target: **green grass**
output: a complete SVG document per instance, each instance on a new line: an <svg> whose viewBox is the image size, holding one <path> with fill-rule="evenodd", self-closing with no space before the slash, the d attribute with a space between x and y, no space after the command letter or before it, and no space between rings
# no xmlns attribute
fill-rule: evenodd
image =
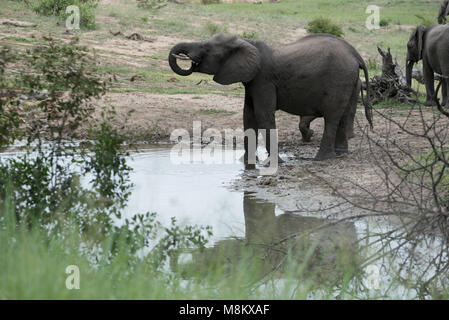
<svg viewBox="0 0 449 320"><path fill-rule="evenodd" d="M237 242L231 247L193 252L194 263L180 264L170 263L170 270L155 272L145 258L129 265L127 245L120 244L119 255L109 261L101 258L93 264L86 254L81 254L79 249L81 244L77 230L69 231L63 239L44 235L39 227L29 230L21 226L16 226L10 210L2 208L2 220L0 232L0 270L0 299L238 299L259 298L282 299L303 299L313 290L320 289L320 293L323 298L331 298L334 293L333 286L324 287L318 283L314 283L311 279L319 274L317 270L308 270L307 266L311 258L309 251L316 247L312 245L304 254L299 263L291 256L282 268L282 273L288 283L278 291L272 287L279 275L273 272L273 277L264 277L269 266L260 258L264 251L257 247L241 247ZM78 267L80 273L79 284L81 289L67 289L66 284L67 277L66 268L73 265ZM108 250L112 240L107 238L99 244L104 250ZM348 270L342 269L342 279L347 279ZM207 263L196 264L205 259Z"/></svg>
<svg viewBox="0 0 449 320"><path fill-rule="evenodd" d="M380 15L381 21L388 21L388 27L370 31L365 28L366 7L373 3L369 1L339 0L304 0L300 1L288 0L277 3L264 3L256 6L251 3L218 4L202 5L197 3L184 6L170 3L162 9L152 12L138 8L134 1L123 0L99 6L96 10L98 30L89 33L83 32L79 33L81 40L96 41L100 44L114 38L108 31L119 29L126 34L137 31L155 38L157 42L159 37L173 37L195 41L204 39L217 32L226 31L233 32L243 37L260 39L276 45L293 40L297 28L305 29L311 20L321 17L328 18L343 28L344 38L354 45L365 58L380 61L376 46L380 45L385 48L390 47L393 56L403 68L405 64L406 46L412 27L424 21L435 21L439 6L439 1L426 2L422 1L379 0L375 4L381 7ZM36 15L22 2L5 0L6 4L2 10L2 14L15 19L39 23L35 31L64 38L65 27L55 17L45 17ZM176 92L194 93L211 91L226 94L234 94L225 86L218 86L208 89L193 88L192 84L198 77L191 76L192 81L171 83L174 87L168 88L165 77L148 77L146 82L127 85L125 89L149 92L164 92L165 87L167 93ZM166 62L167 48L161 47L156 54L149 52L148 57L142 56L138 59L151 58L147 66L151 69L170 73ZM98 51L123 57L122 62L114 62L114 66L128 68L125 62L136 58L131 53L119 53L108 51ZM10 39L18 44L30 43L34 40L20 35L9 35ZM371 68L370 75L379 74L381 69ZM8 33L9 28L0 25L0 32ZM178 88L181 84L188 87ZM243 95L239 91L236 96Z"/></svg>

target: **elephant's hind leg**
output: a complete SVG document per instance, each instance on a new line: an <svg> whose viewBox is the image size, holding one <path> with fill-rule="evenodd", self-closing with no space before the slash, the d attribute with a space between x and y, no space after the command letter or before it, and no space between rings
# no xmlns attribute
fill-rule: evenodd
<svg viewBox="0 0 449 320"><path fill-rule="evenodd" d="M332 92L328 92L327 97L323 102L322 109L328 111L324 115L325 127L319 150L314 160L324 160L337 157L336 146L338 147L338 153L347 152L347 141L346 132L347 128L346 125L349 115L349 103L354 90L346 86L345 86L343 87L335 87ZM354 80L354 86L350 87L355 87L356 82Z"/></svg>
<svg viewBox="0 0 449 320"><path fill-rule="evenodd" d="M312 135L313 137L314 132L311 128L310 130L310 123L317 117L313 116L301 116L300 119L299 125L299 129L301 133L303 142L310 142L311 140Z"/></svg>
<svg viewBox="0 0 449 320"><path fill-rule="evenodd" d="M354 91L353 92L349 102L349 111L348 120L346 124L346 133L347 139L350 139L354 137L354 121L357 109L357 106L359 94L361 87L361 83L359 80Z"/></svg>
<svg viewBox="0 0 449 320"><path fill-rule="evenodd" d="M315 155L315 160L319 161L337 157L336 156L335 149L335 142L336 134L338 127L338 122L325 117L325 127L324 131L319 150L316 156Z"/></svg>
<svg viewBox="0 0 449 320"><path fill-rule="evenodd" d="M335 151L337 156L341 155L348 152L348 139L347 134L348 122L350 119L350 114L351 110L349 105L341 118L337 129L335 141Z"/></svg>

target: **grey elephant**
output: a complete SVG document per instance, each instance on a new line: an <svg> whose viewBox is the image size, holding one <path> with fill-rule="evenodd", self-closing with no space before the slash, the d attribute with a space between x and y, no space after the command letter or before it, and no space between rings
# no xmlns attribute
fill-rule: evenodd
<svg viewBox="0 0 449 320"><path fill-rule="evenodd" d="M433 25L426 27L419 25L412 33L407 44L406 71L406 80L408 85L411 86L411 82L413 65L423 59L423 72L426 91L426 106L431 106L435 105L434 94L434 73L441 74L443 79L442 88L443 106L447 105L448 101L447 97L449 81L446 80L449 75L449 25Z"/></svg>
<svg viewBox="0 0 449 320"><path fill-rule="evenodd" d="M445 24L446 22L446 18L449 14L449 7L448 9L449 0L443 0L440 7L438 17L438 23L441 24Z"/></svg>
<svg viewBox="0 0 449 320"><path fill-rule="evenodd" d="M349 43L342 39L328 34L316 34L307 36L293 43L277 48L272 48L261 40L243 39L232 35L220 33L205 41L176 44L169 53L169 65L175 73L186 76L195 71L212 75L215 82L225 85L242 82L245 88L245 95L243 115L244 121L244 130L253 129L257 133L261 129L275 129L275 111L279 109L295 115L304 116L324 117L325 127L319 150L315 157L316 160L329 159L348 151L346 128L350 111L351 102L358 97L359 68L363 70L368 85L369 81L367 68L361 56ZM178 66L177 61L180 56L192 60L190 69L184 70ZM368 122L372 125L372 108L368 101L364 101L362 92L362 97ZM273 132L269 130L265 137L267 150L270 154L270 140L277 144L277 138L270 136ZM248 163L248 139L245 139L245 163Z"/></svg>

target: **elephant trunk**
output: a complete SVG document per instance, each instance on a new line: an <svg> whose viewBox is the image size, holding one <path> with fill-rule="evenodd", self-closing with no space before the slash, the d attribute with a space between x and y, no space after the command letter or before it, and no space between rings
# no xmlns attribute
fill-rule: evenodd
<svg viewBox="0 0 449 320"><path fill-rule="evenodd" d="M408 60L406 66L406 80L407 84L411 89L412 75L412 71L414 64L415 63L411 60Z"/></svg>
<svg viewBox="0 0 449 320"><path fill-rule="evenodd" d="M184 55L188 61L189 57L189 51L192 44L188 43L180 43L176 45L170 50L170 51L168 59L169 60L169 64L172 70L177 74L182 76L186 76L190 75L193 71L195 64L192 60L192 64L190 68L186 70L182 69L177 63L177 57Z"/></svg>

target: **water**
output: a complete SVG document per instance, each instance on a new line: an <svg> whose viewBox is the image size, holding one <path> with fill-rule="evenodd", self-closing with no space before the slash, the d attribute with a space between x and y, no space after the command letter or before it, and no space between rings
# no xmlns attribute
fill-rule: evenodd
<svg viewBox="0 0 449 320"><path fill-rule="evenodd" d="M135 186L131 195L126 212L130 215L140 212L157 212L159 219L167 224L174 215L181 224L198 225L212 225L215 240L231 236L244 236L243 193L235 192L226 187L233 179L237 178L244 165L237 160L243 155L243 150L228 150L223 153L234 158L234 164L211 164L199 163L175 164L170 158L171 147L155 147L150 149L133 154L131 159L128 163L133 169L131 179ZM201 149L196 148L192 151L194 156L201 154Z"/></svg>
<svg viewBox="0 0 449 320"><path fill-rule="evenodd" d="M238 179L244 170L243 163L237 160L243 155L243 150L223 150L222 156L230 161L215 164L200 160L204 150L197 148L192 149L191 158L198 160L193 163L178 164L171 156L172 146L154 146L133 154L127 162L132 167L131 180L135 184L126 209L125 216L129 217L137 213L156 212L159 220L164 224L168 225L172 217L176 217L177 221L184 225L208 225L212 227L213 235L206 249L201 252L188 250L175 261L171 261L172 267L187 269L193 267L194 273L202 274L198 266L217 263L221 265L238 263L243 246L248 243L271 244L290 237L296 247L292 252L298 260L298 266L304 258L304 253L296 241L306 239L308 247L316 246L316 254L311 262L321 278L335 279L335 272L339 270L337 255L343 250L350 253L348 259L358 260L360 255L358 239L365 237L370 232L375 232L383 229L388 230L388 225L378 225L367 219L351 222L339 223L324 229L320 227L329 224L332 220L280 210L276 204L258 199L248 192L234 190L229 187L234 179ZM256 251L252 253L259 257L263 256L266 263L261 266L268 271L283 258L277 251ZM378 287L382 290L388 287L391 277L378 262L369 266L377 272ZM392 297L403 298L410 294L405 287L400 286L391 292ZM1 157L15 157L21 153L3 153ZM369 246L372 251L378 250L380 244ZM425 247L421 252L430 253ZM220 257L225 260L216 260Z"/></svg>

